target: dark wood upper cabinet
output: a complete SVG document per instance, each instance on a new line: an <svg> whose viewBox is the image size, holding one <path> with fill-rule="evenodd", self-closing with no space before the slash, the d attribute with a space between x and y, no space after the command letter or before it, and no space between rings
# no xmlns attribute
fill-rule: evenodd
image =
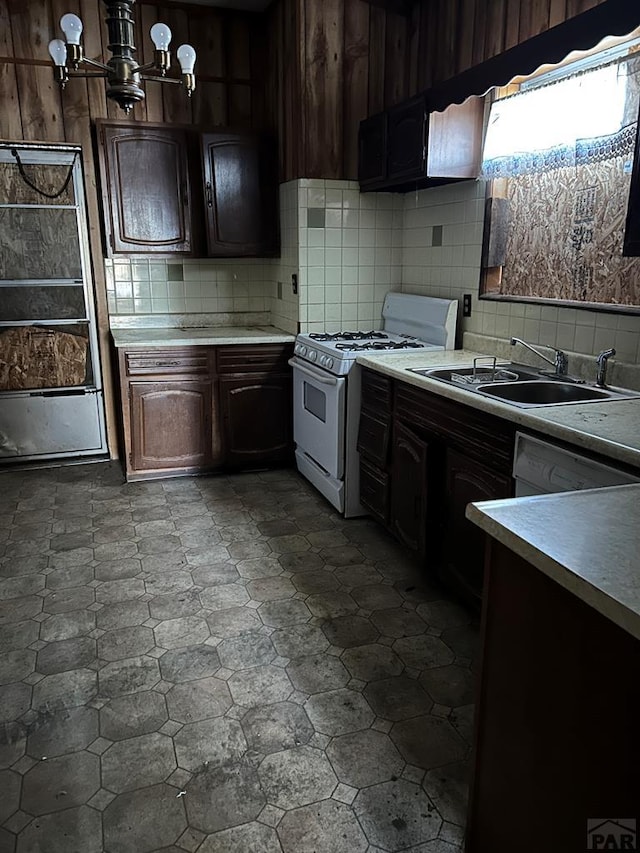
<svg viewBox="0 0 640 853"><path fill-rule="evenodd" d="M255 134L222 130L204 134L197 128L156 124L97 121L106 255L149 256L182 254L197 257L238 257L275 255L279 248L279 229L277 155L269 139Z"/></svg>
<svg viewBox="0 0 640 853"><path fill-rule="evenodd" d="M387 113L380 113L360 122L358 144L359 148L358 171L358 178L361 186L379 183L385 179L387 166Z"/></svg>
<svg viewBox="0 0 640 853"><path fill-rule="evenodd" d="M191 214L187 134L182 130L151 126L137 125L120 126L103 123L99 125L100 163L106 231L105 240L108 254L134 254L179 253L190 254L192 250Z"/></svg>
<svg viewBox="0 0 640 853"><path fill-rule="evenodd" d="M277 252L278 239L277 180L274 158L267 141L253 134L216 132L202 135L202 144L208 250L209 256L259 256Z"/></svg>
<svg viewBox="0 0 640 853"><path fill-rule="evenodd" d="M453 104L440 112L429 112L428 96L423 94L410 99L361 123L359 141L359 179L362 190L391 190L400 192L478 176L480 167L484 109L484 98L472 97L462 104Z"/></svg>
<svg viewBox="0 0 640 853"><path fill-rule="evenodd" d="M386 179L391 183L401 182L421 178L426 172L426 139L428 118L424 96L418 96L390 109L387 120L387 172Z"/></svg>

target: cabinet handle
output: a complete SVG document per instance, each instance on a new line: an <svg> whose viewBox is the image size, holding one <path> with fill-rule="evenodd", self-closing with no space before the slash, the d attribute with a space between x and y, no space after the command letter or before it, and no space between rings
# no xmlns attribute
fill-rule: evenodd
<svg viewBox="0 0 640 853"><path fill-rule="evenodd" d="M206 199L208 208L213 206L212 190L212 186L211 182L206 182Z"/></svg>
<svg viewBox="0 0 640 853"><path fill-rule="evenodd" d="M179 365L179 361L156 361L154 366L163 367L173 366L177 366Z"/></svg>

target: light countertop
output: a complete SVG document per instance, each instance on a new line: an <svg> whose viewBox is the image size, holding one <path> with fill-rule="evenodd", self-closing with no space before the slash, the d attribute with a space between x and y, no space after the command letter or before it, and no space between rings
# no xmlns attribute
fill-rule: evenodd
<svg viewBox="0 0 640 853"><path fill-rule="evenodd" d="M476 503L468 506L467 517L490 535L627 632L640 640L640 485L628 485L601 489Z"/></svg>
<svg viewBox="0 0 640 853"><path fill-rule="evenodd" d="M274 326L265 325L252 327L220 326L201 328L169 328L111 329L114 345L118 348L131 347L175 346L251 344L274 343L287 343L295 341L295 335L286 332Z"/></svg>
<svg viewBox="0 0 640 853"><path fill-rule="evenodd" d="M485 354L466 350L451 350L426 353L415 352L381 355L362 355L356 360L359 364L404 382L497 416L523 427L564 441L629 465L640 467L640 399L613 400L531 408L520 408L411 372L410 368L449 366L473 363L473 358Z"/></svg>

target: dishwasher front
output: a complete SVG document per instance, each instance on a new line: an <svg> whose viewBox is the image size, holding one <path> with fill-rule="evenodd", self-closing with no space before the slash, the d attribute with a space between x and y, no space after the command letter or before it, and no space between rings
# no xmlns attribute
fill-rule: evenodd
<svg viewBox="0 0 640 853"><path fill-rule="evenodd" d="M572 491L635 483L640 482L640 478L612 466L595 461L587 457L549 442L518 432L516 436L513 469L516 497Z"/></svg>

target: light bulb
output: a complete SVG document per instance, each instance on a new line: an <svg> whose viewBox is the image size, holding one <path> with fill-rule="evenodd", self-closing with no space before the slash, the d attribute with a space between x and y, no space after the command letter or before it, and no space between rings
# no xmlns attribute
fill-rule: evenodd
<svg viewBox="0 0 640 853"><path fill-rule="evenodd" d="M168 51L172 36L170 28L165 24L160 22L153 25L150 30L150 36L157 51Z"/></svg>
<svg viewBox="0 0 640 853"><path fill-rule="evenodd" d="M66 66L67 56L67 48L65 42L61 39L55 39L50 41L48 47L49 53L56 66L62 67Z"/></svg>
<svg viewBox="0 0 640 853"><path fill-rule="evenodd" d="M80 45L80 39L83 29L83 25L81 20L77 15L70 13L66 13L60 20L60 27L64 34L68 44L76 45Z"/></svg>
<svg viewBox="0 0 640 853"><path fill-rule="evenodd" d="M182 44L177 51L177 58L183 74L193 74L196 57L196 51L190 44Z"/></svg>

